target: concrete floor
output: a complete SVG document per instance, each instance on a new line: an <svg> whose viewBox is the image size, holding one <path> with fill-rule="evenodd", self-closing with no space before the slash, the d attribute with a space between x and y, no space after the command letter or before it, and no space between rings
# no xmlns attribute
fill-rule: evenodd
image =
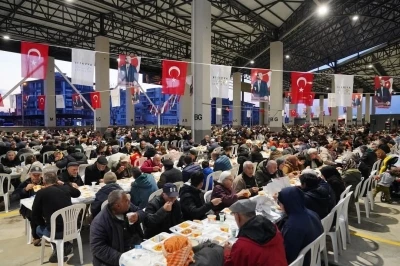
<svg viewBox="0 0 400 266"><path fill-rule="evenodd" d="M364 206L361 202L361 214L362 219L361 224L357 224L357 219L355 214L350 214L351 239L352 243L347 246L347 250L343 251L339 259L339 264L333 264L333 253L329 253L330 265L351 266L395 266L399 265L400 242L398 242L400 231L398 224L400 219L400 204L396 203L391 205L383 203L377 202L373 210L369 219L365 218ZM23 265L32 266L40 265L40 247L36 247L26 244L26 237L24 234L24 221L22 217L18 215L16 210L9 213L0 213L0 266L18 266ZM89 246L89 230L87 229L82 232L83 247L84 255L84 265L91 265L91 256ZM80 265L77 246L74 242L74 250L75 254L69 256L64 265ZM49 263L47 261L51 253L51 249L48 245L45 250L45 265L58 265ZM330 246L328 242L328 251Z"/></svg>

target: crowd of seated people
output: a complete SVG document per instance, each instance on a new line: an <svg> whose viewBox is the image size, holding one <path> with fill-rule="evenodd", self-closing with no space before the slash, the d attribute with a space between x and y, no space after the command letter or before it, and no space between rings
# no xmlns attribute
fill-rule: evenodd
<svg viewBox="0 0 400 266"><path fill-rule="evenodd" d="M400 140L398 132L383 132L369 133L369 126L353 128L313 126L284 128L281 132L270 132L267 127L261 126L233 128L229 127L213 127L211 133L197 143L192 138L190 130L178 126L171 128L108 128L104 134L88 130L72 129L63 131L1 132L0 152L1 158L0 173L11 174L16 167L23 167L20 178L12 178L13 198L25 199L36 195L31 211L21 205L20 214L30 222L34 246L40 245L41 237L50 233L49 220L52 213L71 204L71 197L80 197L79 187L85 185L102 184L91 206L92 217L90 242L94 265L117 265L122 253L161 232L169 232L169 228L185 220L201 220L211 213L218 215L221 210L230 207L239 228L238 243L220 248L206 244L187 258L196 258L206 249L222 265L246 265L257 258L269 261L271 265L286 265L294 261L302 249L318 237L322 232L321 221L339 201L340 196L347 186L351 185L351 191L373 172L378 184L374 192L374 196L381 191L386 202L392 202L390 186L397 188L399 172L397 161ZM264 217L255 214L255 206L247 199L255 196L271 183L278 181L285 177L299 179L300 186L284 186L274 197L288 217L282 223L275 225ZM130 191L124 192L118 182L128 178L133 178ZM188 245L186 239L176 238L176 242L184 248ZM72 244L65 242L65 255L72 252ZM48 172L43 171L49 163L59 170ZM211 191L209 202L204 200L204 192ZM87 164L82 177L79 172L79 166ZM57 261L56 248L49 261ZM57 233L62 233L62 224L57 224ZM356 199L352 198L349 207L350 212ZM3 191L8 190L8 183L3 182ZM21 163L20 158L22 154L28 154ZM107 200L108 204L101 210L101 205ZM254 247L250 255L248 246ZM206 178L218 172L214 178ZM305 265L310 261L306 256ZM160 194L152 194L160 189ZM237 175L232 169L238 169Z"/></svg>

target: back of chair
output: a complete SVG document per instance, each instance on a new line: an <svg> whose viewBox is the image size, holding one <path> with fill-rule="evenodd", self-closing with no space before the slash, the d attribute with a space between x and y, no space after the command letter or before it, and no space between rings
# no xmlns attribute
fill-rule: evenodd
<svg viewBox="0 0 400 266"><path fill-rule="evenodd" d="M336 212L337 214L335 218L336 218L334 222L334 224L337 231L339 228L339 219L345 200L346 199L341 199L343 200L340 200L337 204L331 211L331 213L335 213Z"/></svg>
<svg viewBox="0 0 400 266"><path fill-rule="evenodd" d="M22 162L26 161L25 160L29 155L33 155L33 153L24 153L19 156L19 160Z"/></svg>
<svg viewBox="0 0 400 266"><path fill-rule="evenodd" d="M86 204L76 204L69 206L59 210L53 213L51 217L51 230L50 239L53 243L55 239L56 227L56 220L59 215L63 216L62 217L63 223L63 240L68 241L72 240L76 238L80 232L84 217L85 210L86 208ZM79 224L79 218L82 219Z"/></svg>
<svg viewBox="0 0 400 266"><path fill-rule="evenodd" d="M357 198L358 199L360 194L361 188L362 182L363 184L364 177L362 177L360 182L356 185L354 192L354 198Z"/></svg>
<svg viewBox="0 0 400 266"><path fill-rule="evenodd" d="M204 198L206 204L207 203L211 201L211 198L212 190L208 191L204 194Z"/></svg>
<svg viewBox="0 0 400 266"><path fill-rule="evenodd" d="M178 192L179 192L182 187L183 187L184 183L183 181L181 181L173 183L177 186Z"/></svg>
<svg viewBox="0 0 400 266"><path fill-rule="evenodd" d="M295 261L294 261L288 266L302 266L303 264L304 259L304 255L300 254Z"/></svg>
<svg viewBox="0 0 400 266"><path fill-rule="evenodd" d="M114 150L117 152L119 152L120 148L120 146L118 145L113 145L112 148Z"/></svg>
<svg viewBox="0 0 400 266"><path fill-rule="evenodd" d="M369 186L373 177L374 176L370 176L370 177L366 179L363 183L361 187L360 192L358 196L358 198L363 197L363 196L366 191L366 190Z"/></svg>
<svg viewBox="0 0 400 266"><path fill-rule="evenodd" d="M326 234L330 231L330 227L331 228L335 213L337 211L338 205L336 205L326 217L321 220L322 225L324 229L324 233Z"/></svg>
<svg viewBox="0 0 400 266"><path fill-rule="evenodd" d="M254 176L257 170L258 163L256 162L254 162L253 165L254 169L253 172L253 176Z"/></svg>
<svg viewBox="0 0 400 266"><path fill-rule="evenodd" d="M311 255L310 266L315 266L319 265L320 257L320 248L323 242L325 242L326 238L325 233L323 233L315 240L307 246L301 251L299 255L304 255L304 256L309 252L311 252Z"/></svg>
<svg viewBox="0 0 400 266"><path fill-rule="evenodd" d="M0 162L1 160L2 159L6 157L6 154L4 154L0 156Z"/></svg>
<svg viewBox="0 0 400 266"><path fill-rule="evenodd" d="M218 147L214 149L213 152L220 153L222 152L222 147Z"/></svg>
<svg viewBox="0 0 400 266"><path fill-rule="evenodd" d="M340 218L344 218L342 219L346 220L348 219L348 206L350 201L351 195L352 197L353 192L351 192L347 194L344 200L344 201L340 214Z"/></svg>
<svg viewBox="0 0 400 266"><path fill-rule="evenodd" d="M218 181L220 176L222 172L223 171L217 171L212 173L213 179L214 181Z"/></svg>
<svg viewBox="0 0 400 266"><path fill-rule="evenodd" d="M205 187L205 191L208 191L213 189L214 182L211 183L211 187L209 186L210 182L210 179L213 178L213 173L212 173L208 175L206 179Z"/></svg>
<svg viewBox="0 0 400 266"><path fill-rule="evenodd" d="M164 146L167 151L168 149L168 147L169 141L164 141L163 143L162 141L162 146Z"/></svg>
<svg viewBox="0 0 400 266"><path fill-rule="evenodd" d="M4 183L6 179L8 183L7 190L7 192L10 191L11 187L11 176L8 174L1 173L0 176L0 196L3 196L7 193L3 190L4 186L3 188L3 183Z"/></svg>
<svg viewBox="0 0 400 266"><path fill-rule="evenodd" d="M341 201L347 194L350 190L352 186L353 185L348 185L350 186L347 186L345 190L341 193L340 198Z"/></svg>
<svg viewBox="0 0 400 266"><path fill-rule="evenodd" d="M125 146L124 139L119 139L119 144L120 148L123 148Z"/></svg>
<svg viewBox="0 0 400 266"><path fill-rule="evenodd" d="M85 172L86 167L90 165L88 164L81 164L80 166L79 164L78 173L81 177L83 181L84 178Z"/></svg>
<svg viewBox="0 0 400 266"><path fill-rule="evenodd" d="M173 146L177 147L178 140L177 142L177 140L173 140L172 142L171 140L171 144L170 142L171 146Z"/></svg>
<svg viewBox="0 0 400 266"><path fill-rule="evenodd" d="M36 145L31 148L34 149L36 151L40 151L42 148L42 146L40 145Z"/></svg>
<svg viewBox="0 0 400 266"><path fill-rule="evenodd" d="M139 158L135 161L134 166L137 167L141 167L143 164L147 159L146 157L142 157L140 158Z"/></svg>
<svg viewBox="0 0 400 266"><path fill-rule="evenodd" d="M102 203L101 207L101 211L108 203L108 200L106 200Z"/></svg>
<svg viewBox="0 0 400 266"><path fill-rule="evenodd" d="M238 152L239 145L237 144L233 146L232 147L232 156L237 156Z"/></svg>
<svg viewBox="0 0 400 266"><path fill-rule="evenodd" d="M183 149L183 146L184 140L180 140L177 145L179 146L176 148L180 149Z"/></svg>
<svg viewBox="0 0 400 266"><path fill-rule="evenodd" d="M163 189L160 189L154 192L149 196L149 200L147 201L151 201L154 197L161 195L163 193Z"/></svg>
<svg viewBox="0 0 400 266"><path fill-rule="evenodd" d="M43 155L43 163L44 165L47 161L49 156L53 154L55 152L53 151L47 151L49 152L44 152Z"/></svg>
<svg viewBox="0 0 400 266"><path fill-rule="evenodd" d="M237 164L233 166L231 170L231 173L234 179L238 174L240 165L238 164Z"/></svg>

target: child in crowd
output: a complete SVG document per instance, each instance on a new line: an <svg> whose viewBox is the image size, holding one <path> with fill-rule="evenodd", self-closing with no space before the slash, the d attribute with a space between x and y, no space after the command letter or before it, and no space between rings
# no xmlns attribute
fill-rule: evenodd
<svg viewBox="0 0 400 266"><path fill-rule="evenodd" d="M378 183L376 187L373 192L373 197L375 198L377 194L377 193L382 192L386 202L391 203L392 203L390 192L390 188L392 184L396 179L400 177L400 168L398 167L393 166L388 169L390 169L375 177L375 180L378 180Z"/></svg>

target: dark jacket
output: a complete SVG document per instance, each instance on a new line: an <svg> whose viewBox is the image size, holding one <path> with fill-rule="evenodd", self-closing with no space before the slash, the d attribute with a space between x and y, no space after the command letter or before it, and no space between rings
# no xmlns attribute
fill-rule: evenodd
<svg viewBox="0 0 400 266"><path fill-rule="evenodd" d="M261 187L265 186L269 183L272 182L272 179L277 178L278 178L278 176L277 172L273 174L270 174L267 169L266 166L268 162L268 160L265 160L259 164L257 168L257 170L255 174L255 178L259 187Z"/></svg>
<svg viewBox="0 0 400 266"><path fill-rule="evenodd" d="M321 172L327 182L333 191L335 196L335 205L339 202L340 198L340 196L345 189L345 185L336 167L330 166L326 166L321 169Z"/></svg>
<svg viewBox="0 0 400 266"><path fill-rule="evenodd" d="M133 176L133 167L132 167L129 165L126 167L125 168L122 172L118 173L118 169L121 167L121 163L118 163L114 168L113 166L112 170L116 175L118 180L119 179L129 178Z"/></svg>
<svg viewBox="0 0 400 266"><path fill-rule="evenodd" d="M114 183L109 183L104 186L95 194L95 198L93 203L91 205L91 212L93 217L96 217L97 215L101 210L101 206L105 200L106 201L108 198L108 196L112 191L117 190L122 190L122 189L118 184Z"/></svg>
<svg viewBox="0 0 400 266"><path fill-rule="evenodd" d="M163 187L165 183L173 183L182 181L182 173L179 169L173 168L168 170L167 170L162 173L159 180L157 184L158 188L162 188Z"/></svg>
<svg viewBox="0 0 400 266"><path fill-rule="evenodd" d="M12 169L11 169L8 167L0 163L0 173L10 174L12 173Z"/></svg>
<svg viewBox="0 0 400 266"><path fill-rule="evenodd" d="M189 152L190 149L194 147L193 146L189 141L190 140L185 140L183 143L183 151L185 152Z"/></svg>
<svg viewBox="0 0 400 266"><path fill-rule="evenodd" d="M191 174L198 172L202 172L202 169L200 165L198 164L193 163L183 168L182 173L182 181L184 182L188 182L190 179Z"/></svg>
<svg viewBox="0 0 400 266"><path fill-rule="evenodd" d="M142 209L145 208L148 202L150 195L158 189L154 178L151 174L142 173L131 185L131 192L130 190L131 198L131 202L135 205Z"/></svg>
<svg viewBox="0 0 400 266"><path fill-rule="evenodd" d="M222 266L224 262L223 249L224 248L214 243L212 243L207 241L197 246L193 247L194 255L194 260L195 262L189 264L189 266Z"/></svg>
<svg viewBox="0 0 400 266"><path fill-rule="evenodd" d="M51 151L56 151L57 147L54 145L44 145L40 151L40 154L43 155L43 153Z"/></svg>
<svg viewBox="0 0 400 266"><path fill-rule="evenodd" d="M346 187L350 185L352 185L351 190L349 191L354 191L357 185L361 180L361 172L357 169L349 169L344 172L343 171L342 177Z"/></svg>
<svg viewBox="0 0 400 266"><path fill-rule="evenodd" d="M316 213L310 210L305 207L305 200L304 193L298 187L289 187L281 190L281 191L278 195L278 200L284 205L286 214L287 214L288 218L282 229L282 233L284 240L287 262L290 264L296 259L302 249L319 237L323 232L323 228L320 219ZM303 265L310 265L310 257L308 254L305 258Z"/></svg>
<svg viewBox="0 0 400 266"><path fill-rule="evenodd" d="M27 184L32 184L31 178L27 178L25 181L20 184L14 192L14 194L15 194L19 195L20 199L30 198L36 194L36 192L32 189L28 191L25 190L25 188L29 185ZM28 211L29 211L25 206L21 204L20 210L20 214L24 217L26 217ZM42 186L43 184L43 183L42 179L39 180L41 181L37 184Z"/></svg>
<svg viewBox="0 0 400 266"><path fill-rule="evenodd" d="M215 185L211 194L211 200L215 198L221 198L222 202L222 203L216 206L211 207L215 212L219 212L225 208L229 207L238 200L238 196L237 196L232 188L228 189L221 184L220 185L219 183Z"/></svg>
<svg viewBox="0 0 400 266"><path fill-rule="evenodd" d="M66 156L62 159L56 162L56 166L61 169L67 167L68 163L72 162L76 162L80 164L88 164L86 155L83 153L79 152L75 152Z"/></svg>
<svg viewBox="0 0 400 266"><path fill-rule="evenodd" d="M119 265L119 260L122 254L123 253L132 249L136 245L141 243L143 239L143 233L140 224L145 218L145 213L135 206L132 203L128 212L138 212L139 218L138 222L130 226L126 216L127 215L123 215L124 219L123 221L115 217L108 205L96 217L93 221L90 227L90 245L93 256L93 266L114 266Z"/></svg>
<svg viewBox="0 0 400 266"><path fill-rule="evenodd" d="M314 162L317 167L319 167L323 165L323 162L316 159L312 160L311 159L310 155L306 152L308 151L306 150L302 152L302 155L304 155L306 159L304 164L303 167L305 168L310 167L312 170L312 162Z"/></svg>
<svg viewBox="0 0 400 266"><path fill-rule="evenodd" d="M93 163L95 164L90 165L85 168L85 185L91 185L93 181L94 182L99 183L99 180L104 178L105 173L109 172L110 170L107 166L104 171L100 171L97 166L97 163Z"/></svg>
<svg viewBox="0 0 400 266"><path fill-rule="evenodd" d="M68 171L63 171L65 172L62 172L59 179L63 182L66 183L75 183L79 186L80 186L84 185L82 180L79 174L75 177L69 175Z"/></svg>
<svg viewBox="0 0 400 266"><path fill-rule="evenodd" d="M18 157L14 157L16 158L12 161L11 161L6 157L5 157L1 159L1 162L4 166L12 168L13 167L20 166L21 164L21 162Z"/></svg>
<svg viewBox="0 0 400 266"><path fill-rule="evenodd" d="M365 163L371 170L374 164L377 160L377 158L376 153L372 150L368 149L365 153L364 152L361 158L361 161Z"/></svg>
<svg viewBox="0 0 400 266"><path fill-rule="evenodd" d="M253 152L255 151L251 152L250 157L250 161L254 163L259 163L263 161L264 160L263 155L259 152Z"/></svg>
<svg viewBox="0 0 400 266"><path fill-rule="evenodd" d="M81 194L79 190L74 188L69 185L53 185L42 189L37 192L33 203L32 210L32 221L39 225L45 226L50 232L51 228L51 215L55 212L61 209L72 205L71 201L71 197L77 198ZM63 232L63 221L60 215L56 220L56 232Z"/></svg>
<svg viewBox="0 0 400 266"><path fill-rule="evenodd" d="M245 148L240 147L238 153L237 163L239 164L239 169L238 174L241 174L243 171L243 166L244 162L250 160L249 157L249 150Z"/></svg>
<svg viewBox="0 0 400 266"><path fill-rule="evenodd" d="M204 203L204 196L202 192L198 189L192 186L184 185L180 190L180 202L182 210L183 218L185 220L202 220L206 218L206 213L210 211L212 207L212 202Z"/></svg>
<svg viewBox="0 0 400 266"><path fill-rule="evenodd" d="M264 265L283 266L287 266L288 264L286 260L283 237L275 225L265 217L259 215L252 218L241 227L238 234L238 239L235 244L233 244L231 251L226 251L224 255L225 259L224 266L249 265L260 266Z"/></svg>
<svg viewBox="0 0 400 266"><path fill-rule="evenodd" d="M311 189L306 188L302 189L304 193L305 199L305 207L308 209L313 211L319 215L320 219L322 219L328 215L331 209L330 206L330 202L331 198L328 190L324 187L320 185L317 188Z"/></svg>
<svg viewBox="0 0 400 266"><path fill-rule="evenodd" d="M171 212L166 212L163 207L165 203L164 199L163 199L162 195L154 197L148 204L145 211L147 215L144 223L145 227L145 238L148 239L162 232L169 232L169 228L170 228L182 222L182 215L180 202L177 199L173 204Z"/></svg>

